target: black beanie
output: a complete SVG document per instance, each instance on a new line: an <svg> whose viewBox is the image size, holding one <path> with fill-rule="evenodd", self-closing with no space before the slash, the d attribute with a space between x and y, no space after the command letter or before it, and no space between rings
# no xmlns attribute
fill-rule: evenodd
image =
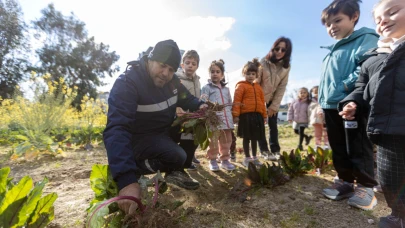
<svg viewBox="0 0 405 228"><path fill-rule="evenodd" d="M176 43L172 40L164 40L166 41L162 41L158 42L150 53L148 57L151 60L166 64L170 66L176 71L178 68L181 60L181 56L180 51Z"/></svg>

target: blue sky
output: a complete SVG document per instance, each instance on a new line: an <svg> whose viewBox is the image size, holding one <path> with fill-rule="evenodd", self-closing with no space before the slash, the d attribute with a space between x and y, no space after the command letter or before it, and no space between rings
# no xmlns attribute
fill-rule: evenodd
<svg viewBox="0 0 405 228"><path fill-rule="evenodd" d="M101 0L53 0L20 0L25 20L30 21L40 16L40 10L46 7L49 3L53 2L56 9L61 11L65 14L72 12L85 23L90 36L95 36L97 42L103 42L110 45L110 50L116 51L121 57L118 63L123 71L127 62L137 58L139 52L161 40L168 39L174 39L182 49L196 49L200 54L201 60L200 67L197 73L201 76L202 84L205 84L208 77L208 65L212 60L221 58L225 60L226 76L231 82L230 87L240 79L240 68L249 60L255 57L261 58L266 55L274 41L280 36L285 36L291 39L293 44L291 71L287 94L296 88L303 86L311 87L319 83L322 58L328 53L319 47L332 44L336 42L328 36L325 29L320 22L321 11L332 1L310 0L176 0L117 0L113 1ZM374 28L371 13L373 6L378 0L362 0L360 20L356 28L364 26ZM109 85L99 89L106 91L110 89L118 73L114 78L108 79ZM284 103L289 99L285 96Z"/></svg>

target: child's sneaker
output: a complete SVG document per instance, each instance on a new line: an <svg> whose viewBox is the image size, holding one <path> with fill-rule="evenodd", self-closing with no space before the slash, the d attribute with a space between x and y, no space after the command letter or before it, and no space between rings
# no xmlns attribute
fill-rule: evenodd
<svg viewBox="0 0 405 228"><path fill-rule="evenodd" d="M221 164L221 168L222 168L229 171L236 169L234 168L236 167L227 160L223 160Z"/></svg>
<svg viewBox="0 0 405 228"><path fill-rule="evenodd" d="M276 160L280 160L280 152L275 152L274 155L276 159Z"/></svg>
<svg viewBox="0 0 405 228"><path fill-rule="evenodd" d="M260 153L262 158L267 159L268 155L269 157L270 151L261 151Z"/></svg>
<svg viewBox="0 0 405 228"><path fill-rule="evenodd" d="M254 161L253 160L253 159L249 157L247 157L243 160L242 164L246 167L248 167L249 163Z"/></svg>
<svg viewBox="0 0 405 228"><path fill-rule="evenodd" d="M186 169L189 170L196 170L197 168L198 167L194 164L191 164L189 168Z"/></svg>
<svg viewBox="0 0 405 228"><path fill-rule="evenodd" d="M231 152L230 154L230 158L231 162L236 162L236 153L235 152Z"/></svg>
<svg viewBox="0 0 405 228"><path fill-rule="evenodd" d="M339 180L335 180L334 184L331 186L327 188L323 189L322 194L326 197L332 200L341 200L347 198L352 197L354 193L353 185L342 180L338 179Z"/></svg>
<svg viewBox="0 0 405 228"><path fill-rule="evenodd" d="M273 161L277 161L278 160L275 155L271 152L269 152L269 154L267 158L267 160Z"/></svg>
<svg viewBox="0 0 405 228"><path fill-rule="evenodd" d="M217 162L216 159L212 159L214 160L210 160L209 167L210 170L216 172L214 171L219 171L219 167Z"/></svg>
<svg viewBox="0 0 405 228"><path fill-rule="evenodd" d="M372 188L362 187L364 186L359 186L355 188L354 192L354 196L350 197L347 203L351 206L365 210L372 210L377 203L377 199L374 195L374 192Z"/></svg>
<svg viewBox="0 0 405 228"><path fill-rule="evenodd" d="M405 219L401 218L398 217L393 215L390 215L386 217L381 217L379 222L378 225L379 228L404 228L405 226Z"/></svg>

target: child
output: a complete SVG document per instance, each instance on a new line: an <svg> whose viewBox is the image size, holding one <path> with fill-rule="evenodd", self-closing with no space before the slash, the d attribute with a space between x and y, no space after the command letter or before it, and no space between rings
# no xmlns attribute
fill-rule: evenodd
<svg viewBox="0 0 405 228"><path fill-rule="evenodd" d="M222 123L220 127L219 136L217 140L216 137L212 137L208 148L207 155L210 161L209 166L210 171L219 171L219 167L216 159L219 152L220 153L221 167L226 170L234 170L235 166L229 162L230 154L229 152L232 141L232 137L231 133L234 127L231 111L231 106L226 106L223 112L221 113ZM207 100L221 104L232 104L232 100L229 89L224 81L220 81L224 78L224 61L220 60L216 61L214 60L211 64L209 68L209 73L211 78L208 83L202 89L202 93L201 97L203 100Z"/></svg>
<svg viewBox="0 0 405 228"><path fill-rule="evenodd" d="M374 50L369 53L372 57L363 63L360 76L355 89L346 99L339 104L340 109L344 107L341 113L342 117L349 120L360 115L366 114L369 118L367 126L367 133L370 138L377 146L378 153L377 160L378 177L388 206L393 210L390 216L380 218L379 227L389 228L394 227L405 227L405 123L404 119L405 111L405 37L405 1L401 0L381 0L374 8L374 16L376 24L376 31L382 36L387 38L378 43L379 48Z"/></svg>
<svg viewBox="0 0 405 228"><path fill-rule="evenodd" d="M295 122L293 124L294 132L299 135L299 138L298 149L303 150L302 144L305 137L306 143L306 145L308 145L312 137L313 136L309 136L304 133L306 127L307 129L308 125L308 107L311 102L311 100L309 97L309 93L307 88L303 87L298 90L298 99L292 102L288 110L288 119L289 123Z"/></svg>
<svg viewBox="0 0 405 228"><path fill-rule="evenodd" d="M311 103L308 108L309 124L314 127L315 142L316 148L321 147L322 141L322 137L323 135L324 149L328 149L329 148L328 137L326 132L326 128L324 126L324 116L323 111L321 107L318 102L318 86L315 86L310 90L312 99Z"/></svg>
<svg viewBox="0 0 405 228"><path fill-rule="evenodd" d="M237 83L234 95L234 105L232 109L232 114L235 122L238 122L238 128L237 135L243 139L243 147L245 154L245 158L242 164L247 167L250 161L251 162L256 165L261 165L261 164L256 156L257 150L257 140L261 139L265 139L265 131L264 122L267 117L263 91L261 87L255 80L258 76L260 64L257 58L250 61L243 67L242 73L246 80ZM253 158L250 156L249 149L249 142L251 145Z"/></svg>
<svg viewBox="0 0 405 228"><path fill-rule="evenodd" d="M328 48L329 52L323 61L322 74L319 90L319 102L324 111L325 119L330 146L332 150L333 162L338 178L333 185L324 189L322 193L326 197L333 200L341 200L349 197L348 205L366 210L371 210L377 203L372 187L373 188L377 183L374 178L372 144L367 137L365 127L366 123L366 119L363 115L357 119L358 124L358 128L352 129L346 146L345 128L342 119L339 115L337 108L339 102L347 96L354 88L354 84L358 77L360 69L359 63L363 60L365 51L377 46L378 36L373 29L364 28L354 31L354 27L358 21L360 14L359 4L360 0L335 0L326 8L322 11L322 23L326 28L328 34L338 42ZM355 178L359 186L354 189L353 184Z"/></svg>
<svg viewBox="0 0 405 228"><path fill-rule="evenodd" d="M184 53L182 59L181 70L175 73L180 78L181 82L188 90L192 95L199 98L201 95L201 86L199 81L200 77L196 74L199 64L200 59L198 53L194 50L189 50ZM195 158L195 152L198 146L194 144L194 141L191 134L186 134L182 133L180 137L180 146L184 149L187 154L187 158L184 167L188 168L188 170L196 170L196 166L191 162L195 160L199 163ZM185 111L178 107L176 111L179 116Z"/></svg>

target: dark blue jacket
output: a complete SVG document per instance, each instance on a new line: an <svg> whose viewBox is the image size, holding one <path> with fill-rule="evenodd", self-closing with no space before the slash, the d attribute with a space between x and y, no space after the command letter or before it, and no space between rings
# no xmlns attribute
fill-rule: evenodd
<svg viewBox="0 0 405 228"><path fill-rule="evenodd" d="M138 152L133 150L134 144L134 139L145 136L166 133L169 129L175 118L176 107L180 107L186 110L197 110L202 103L198 99L191 95L176 76L162 88L156 87L146 70L146 59L137 62L127 71L118 77L113 86L108 101L109 106L106 129L103 132L104 142L107 152L110 170L120 189L132 183L137 182L137 177L135 173L137 166L133 155Z"/></svg>

